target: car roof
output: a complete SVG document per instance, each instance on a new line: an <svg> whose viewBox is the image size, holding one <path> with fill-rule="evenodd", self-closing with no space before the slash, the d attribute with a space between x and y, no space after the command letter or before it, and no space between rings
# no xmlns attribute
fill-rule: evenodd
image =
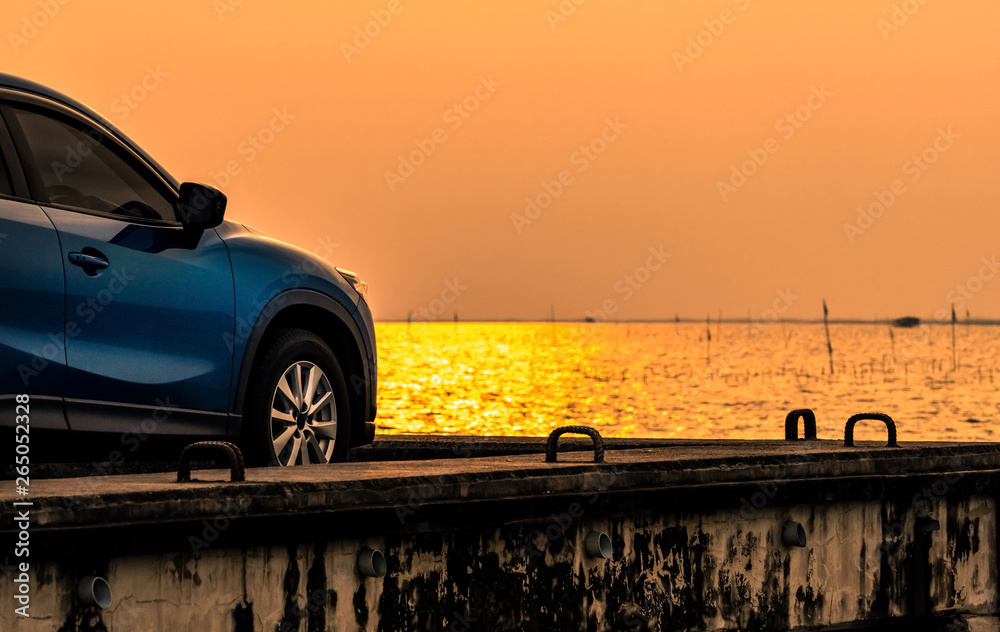
<svg viewBox="0 0 1000 632"><path fill-rule="evenodd" d="M58 103L76 111L94 120L109 130L159 172L175 188L179 188L179 182L164 168L123 132L99 113L80 102L64 94L36 82L12 75L0 73L0 88L5 88L42 97Z"/></svg>

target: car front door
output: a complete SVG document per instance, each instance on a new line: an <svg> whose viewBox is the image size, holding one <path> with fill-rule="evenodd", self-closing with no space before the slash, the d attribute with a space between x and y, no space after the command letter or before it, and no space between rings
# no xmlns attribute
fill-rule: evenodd
<svg viewBox="0 0 1000 632"><path fill-rule="evenodd" d="M109 432L135 431L140 421L143 433L218 435L226 432L233 356L228 344L234 330L234 293L231 266L226 247L214 230L186 231L176 219L177 192L147 164L107 130L58 105L29 102L8 103L3 110L19 152L33 196L57 230L66 279L65 328L67 368L65 398L70 429Z"/></svg>

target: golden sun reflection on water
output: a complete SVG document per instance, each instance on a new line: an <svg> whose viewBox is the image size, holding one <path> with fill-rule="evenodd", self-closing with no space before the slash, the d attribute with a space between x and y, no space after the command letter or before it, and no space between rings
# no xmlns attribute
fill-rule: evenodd
<svg viewBox="0 0 1000 632"><path fill-rule="evenodd" d="M707 345L704 324L455 323L388 323L376 325L379 357L379 433L541 436L562 425L590 424L609 437L714 438L767 439L782 438L784 415L793 408L811 407L817 414L820 438L840 438L849 415L873 410L889 413L896 421L901 440L992 441L1000 417L996 386L1000 384L1000 367L993 366L1000 348L1000 331L993 327L957 327L957 370L952 369L951 326L923 325L914 329L892 329L884 325L831 325L835 372L830 375L822 324L713 325L711 347ZM869 422L857 430L858 439L884 439L884 430Z"/></svg>

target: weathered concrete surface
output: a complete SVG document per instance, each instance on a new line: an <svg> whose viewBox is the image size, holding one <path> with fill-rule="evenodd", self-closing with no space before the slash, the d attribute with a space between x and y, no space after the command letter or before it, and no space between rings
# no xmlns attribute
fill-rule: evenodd
<svg viewBox="0 0 1000 632"><path fill-rule="evenodd" d="M347 456L348 462L391 461L472 458L545 453L546 438L541 437L491 437L419 435L392 435L377 438L373 444L352 449ZM73 453L74 462L66 462L56 459L49 462L37 463L32 468L32 479L67 478L130 474L141 474L176 471L176 457L183 445L171 450L169 446L156 450L150 458L123 458L115 462L106 461L109 452L117 451L121 454L121 445L114 437L106 446L91 445L82 458L80 450ZM611 438L603 440L609 450L622 450L699 445L711 445L713 441L673 439ZM559 442L560 453L593 450L592 440L567 435ZM13 463L0 473L0 478L13 480L16 475ZM214 465L210 460L194 463L204 469L209 469Z"/></svg>
<svg viewBox="0 0 1000 632"><path fill-rule="evenodd" d="M338 466L248 471L246 484L211 482L178 485L168 474L41 481L32 484L32 621L17 619L10 608L0 610L0 630L268 630L764 630L900 622L901 629L942 629L959 614L981 629L997 629L997 485L1000 445L910 444L893 450L871 445L847 450L835 442L676 442L667 446L610 451L605 464L588 463L586 453L574 453L548 465L537 455L350 464ZM102 612L81 611L70 594L78 576L93 573L107 577L116 595L112 609ZM390 570L384 579L361 579L354 570L355 554L364 546L384 550ZM615 553L610 561L588 559L581 543L591 530L609 533ZM802 523L809 541L803 549L782 545L779 532L787 519ZM12 496L0 494L0 525L10 525ZM914 526L924 516L938 520L941 529L922 536ZM12 603L11 584L0 586L0 603ZM222 479L225 473L213 470L195 477Z"/></svg>

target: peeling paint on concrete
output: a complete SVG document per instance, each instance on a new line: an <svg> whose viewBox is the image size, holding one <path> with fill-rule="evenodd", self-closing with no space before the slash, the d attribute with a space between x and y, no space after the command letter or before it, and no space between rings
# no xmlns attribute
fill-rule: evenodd
<svg viewBox="0 0 1000 632"><path fill-rule="evenodd" d="M206 551L199 557L174 554L108 559L106 575L115 593L115 605L105 612L77 612L69 593L75 574L52 564L38 574L61 591L46 591L54 612L63 612L60 632L133 630L140 621L145 629L214 632L283 632L435 630L761 630L833 626L858 621L875 622L907 614L906 551L914 533L904 507L872 500L819 505L763 508L750 519L734 521L726 513L653 515L585 520L549 538L546 523L506 525L494 529L423 533L377 540L324 542L237 550ZM990 496L936 501L932 515L947 517L933 537L931 598L933 610L985 615L996 612L996 504ZM361 579L354 570L356 552L366 545L384 550L390 570L384 579ZM615 550L612 561L594 560L584 554L583 539L592 529L609 533ZM780 526L790 517L807 524L807 547L790 549L781 543ZM33 629L20 622L4 621L3 630Z"/></svg>

